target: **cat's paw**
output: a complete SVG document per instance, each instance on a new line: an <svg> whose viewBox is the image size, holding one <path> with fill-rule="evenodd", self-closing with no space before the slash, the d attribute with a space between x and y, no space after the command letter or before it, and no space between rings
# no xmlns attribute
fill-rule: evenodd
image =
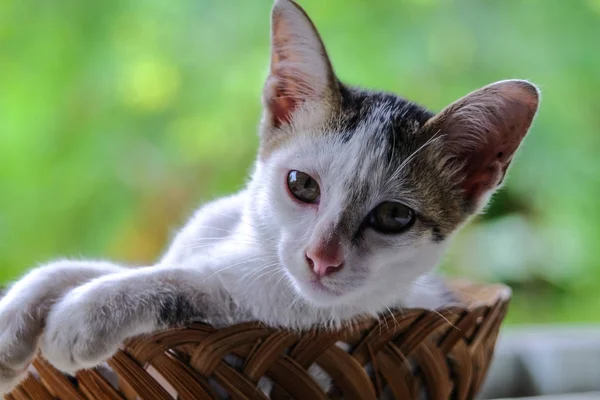
<svg viewBox="0 0 600 400"><path fill-rule="evenodd" d="M27 369L37 351L37 337L30 335L35 330L33 324L36 322L32 319L23 319L24 316L4 305L0 302L0 395L11 392L27 375Z"/></svg>
<svg viewBox="0 0 600 400"><path fill-rule="evenodd" d="M0 335L0 398L4 394L9 393L22 381L24 380L27 375L27 368L30 361L20 362L20 360L12 356L10 349L14 347L14 343L12 340L8 343L5 341L3 335Z"/></svg>
<svg viewBox="0 0 600 400"><path fill-rule="evenodd" d="M0 396L10 393L14 388L26 378L27 374L27 368L20 370L16 370L12 368L6 368L6 370L4 365L0 365Z"/></svg>
<svg viewBox="0 0 600 400"><path fill-rule="evenodd" d="M117 338L116 329L111 328L110 316L104 313L91 302L82 300L80 296L68 296L54 306L48 317L46 328L42 336L41 343L42 354L53 365L61 371L72 374L79 370L95 367L108 359L117 352L121 343Z"/></svg>

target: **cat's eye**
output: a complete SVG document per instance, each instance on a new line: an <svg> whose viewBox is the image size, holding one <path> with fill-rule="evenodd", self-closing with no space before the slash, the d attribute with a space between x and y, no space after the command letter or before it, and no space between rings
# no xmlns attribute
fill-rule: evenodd
<svg viewBox="0 0 600 400"><path fill-rule="evenodd" d="M304 172L293 170L288 173L287 183L290 193L298 200L305 203L316 203L319 199L320 193L320 189L316 180Z"/></svg>
<svg viewBox="0 0 600 400"><path fill-rule="evenodd" d="M369 226L381 233L392 234L402 233L411 227L415 218L415 214L412 209L398 202L384 202L379 205L370 212L366 221Z"/></svg>

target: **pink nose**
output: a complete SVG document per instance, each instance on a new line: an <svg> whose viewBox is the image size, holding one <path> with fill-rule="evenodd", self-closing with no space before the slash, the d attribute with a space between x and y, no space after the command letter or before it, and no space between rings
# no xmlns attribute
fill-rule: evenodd
<svg viewBox="0 0 600 400"><path fill-rule="evenodd" d="M342 269L344 265L344 260L341 246L337 243L325 243L315 247L312 246L307 249L305 256L309 269L319 278L328 276Z"/></svg>

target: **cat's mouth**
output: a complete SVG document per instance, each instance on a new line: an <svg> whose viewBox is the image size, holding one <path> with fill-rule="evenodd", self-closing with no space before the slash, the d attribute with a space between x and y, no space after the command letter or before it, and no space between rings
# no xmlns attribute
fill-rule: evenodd
<svg viewBox="0 0 600 400"><path fill-rule="evenodd" d="M320 280L316 279L311 281L311 286L315 291L324 293L335 296L339 296L343 295L343 292L339 290L331 288L327 286Z"/></svg>

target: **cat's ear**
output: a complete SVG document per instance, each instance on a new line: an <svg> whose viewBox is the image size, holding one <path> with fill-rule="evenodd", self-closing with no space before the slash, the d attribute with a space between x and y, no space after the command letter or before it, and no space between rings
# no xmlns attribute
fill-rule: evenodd
<svg viewBox="0 0 600 400"><path fill-rule="evenodd" d="M336 79L324 45L313 23L301 7L291 0L276 0L272 10L271 33L271 56L270 71L264 89L263 98L265 110L265 122L275 127L291 122L294 112L307 103L316 107L330 107L336 104L339 96Z"/></svg>
<svg viewBox="0 0 600 400"><path fill-rule="evenodd" d="M471 93L448 106L425 124L434 134L440 135L447 161L446 168L455 169L454 178L463 191L465 208L469 212L475 212L483 207L491 195L502 182L515 153L527 133L537 111L539 100L539 91L532 83L520 80L508 80L494 83Z"/></svg>

